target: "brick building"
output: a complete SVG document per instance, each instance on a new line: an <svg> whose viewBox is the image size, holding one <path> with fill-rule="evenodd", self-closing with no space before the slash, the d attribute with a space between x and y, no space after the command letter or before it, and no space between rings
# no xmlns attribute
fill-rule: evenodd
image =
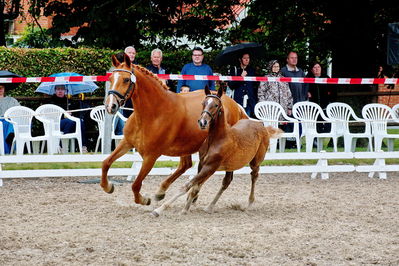
<svg viewBox="0 0 399 266"><path fill-rule="evenodd" d="M378 96L378 103L384 104L389 106L392 107L397 104L399 104L399 95L385 95L383 96ZM394 89L389 89L387 85L381 84L378 87L378 92L394 92L399 93L399 84L394 87Z"/></svg>

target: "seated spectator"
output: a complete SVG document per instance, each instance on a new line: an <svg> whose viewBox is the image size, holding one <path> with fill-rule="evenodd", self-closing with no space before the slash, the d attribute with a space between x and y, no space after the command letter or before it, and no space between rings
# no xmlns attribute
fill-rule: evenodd
<svg viewBox="0 0 399 266"><path fill-rule="evenodd" d="M157 74L169 74L169 72L163 67L161 63L162 63L163 55L161 50L157 48L151 51L151 65L147 66L147 69L151 71L152 73ZM161 81L168 85L168 81L163 79Z"/></svg>
<svg viewBox="0 0 399 266"><path fill-rule="evenodd" d="M64 85L56 85L55 88L55 93L51 99L51 103L56 105L66 110L71 110L78 109L80 107L67 98L65 87ZM76 132L76 123L69 119L62 117L60 123L60 128L64 134ZM87 139L84 120L80 118L81 122L82 144L82 152L87 154ZM79 117L79 114L75 112L71 114L76 117Z"/></svg>
<svg viewBox="0 0 399 266"><path fill-rule="evenodd" d="M192 63L189 63L183 66L181 73L183 75L213 75L213 71L209 65L203 63L203 59L204 57L202 48L195 47L192 52ZM179 80L176 92L179 93L181 92L181 86L188 86L190 91L200 90L204 89L207 85L211 90L215 90L215 82L210 80Z"/></svg>
<svg viewBox="0 0 399 266"><path fill-rule="evenodd" d="M14 138L14 130L13 125L4 119L0 118L1 123L2 122L3 126L4 148L4 152L7 154L11 153L11 148L12 142ZM0 84L0 117L3 117L4 117L5 111L14 106L19 106L20 104L15 98L8 96L5 95L5 86L4 84Z"/></svg>

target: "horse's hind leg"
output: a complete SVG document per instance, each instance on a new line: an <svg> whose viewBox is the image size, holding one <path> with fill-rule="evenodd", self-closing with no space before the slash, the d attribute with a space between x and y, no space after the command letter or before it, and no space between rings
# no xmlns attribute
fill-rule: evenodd
<svg viewBox="0 0 399 266"><path fill-rule="evenodd" d="M212 213L213 211L213 209L216 203L219 199L223 192L227 189L231 182L233 178L233 172L226 172L226 174L222 182L222 185L220 189L213 200L204 210L208 213Z"/></svg>
<svg viewBox="0 0 399 266"><path fill-rule="evenodd" d="M129 150L133 148L133 146L126 141L124 137L119 144L113 152L103 161L102 166L102 175L100 185L106 193L113 193L114 189L114 185L113 184L108 182L108 176L107 178L108 171L113 162L128 152Z"/></svg>
<svg viewBox="0 0 399 266"><path fill-rule="evenodd" d="M192 167L192 160L191 155L188 156L180 157L180 162L178 167L175 172L164 180L163 180L158 189L158 190L155 195L155 200L159 201L163 199L165 197L165 193L166 191L173 182L179 177L188 169Z"/></svg>
<svg viewBox="0 0 399 266"><path fill-rule="evenodd" d="M258 178L259 174L259 170L261 162L265 159L264 158L266 151L267 147L261 147L255 157L250 163L251 173L251 192L250 192L248 204L247 208L248 210L253 203L255 199L254 192L255 194L255 184Z"/></svg>

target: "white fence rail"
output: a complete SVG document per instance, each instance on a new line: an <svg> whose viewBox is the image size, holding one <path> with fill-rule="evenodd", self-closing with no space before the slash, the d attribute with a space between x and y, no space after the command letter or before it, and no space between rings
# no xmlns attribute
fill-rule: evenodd
<svg viewBox="0 0 399 266"><path fill-rule="evenodd" d="M328 179L331 172L369 172L369 177L373 177L375 173L382 179L388 178L386 172L399 172L399 164L386 165L385 160L389 158L399 159L399 152L381 152L340 152L332 153L328 152L312 153L267 153L265 160L318 160L315 165L268 166L260 166L260 173L311 173L311 178L316 178L318 174L324 179ZM12 178L62 177L67 176L101 176L101 168L87 169L73 169L74 162L101 162L109 155L101 154L84 154L86 155L77 154L75 155L22 155L0 156L0 187L3 185L3 179ZM118 161L132 162L132 168L110 168L108 176L127 176L128 181L138 174L142 161L141 156L137 153L123 155ZM3 170L1 164L26 163L54 163L56 162L66 162L71 163L71 169L39 169L17 170ZM328 161L335 159L374 159L374 165L356 165L350 164L330 165ZM148 175L169 175L176 169L170 168L153 168ZM198 155L193 155L194 167L188 170L184 175L193 175L197 172ZM179 161L179 157L175 157L161 156L157 161ZM251 170L248 166L234 172L238 174L249 174ZM224 174L224 172L219 171L215 174Z"/></svg>

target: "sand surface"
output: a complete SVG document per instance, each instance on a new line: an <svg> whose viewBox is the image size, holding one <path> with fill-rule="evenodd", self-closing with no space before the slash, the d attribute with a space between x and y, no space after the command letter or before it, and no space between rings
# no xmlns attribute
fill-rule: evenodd
<svg viewBox="0 0 399 266"><path fill-rule="evenodd" d="M0 190L0 265L219 265L223 264L234 265L399 265L399 173L390 173L387 180L371 179L364 173L332 174L329 180L310 179L308 174L292 174L261 175L257 184L255 203L250 210L243 212L240 207L246 205L250 186L250 176L237 175L216 206L213 215L202 210L211 200L220 186L222 177L216 175L204 185L196 205L185 215L180 215L185 199L184 196L157 218L149 215L156 205L144 206L134 204L130 183L117 184L114 194L104 193L98 184L82 184L77 182L87 179L77 177L6 180ZM142 188L143 195L153 195L163 177L147 177ZM174 183L165 198L170 198L187 178L182 178Z"/></svg>

